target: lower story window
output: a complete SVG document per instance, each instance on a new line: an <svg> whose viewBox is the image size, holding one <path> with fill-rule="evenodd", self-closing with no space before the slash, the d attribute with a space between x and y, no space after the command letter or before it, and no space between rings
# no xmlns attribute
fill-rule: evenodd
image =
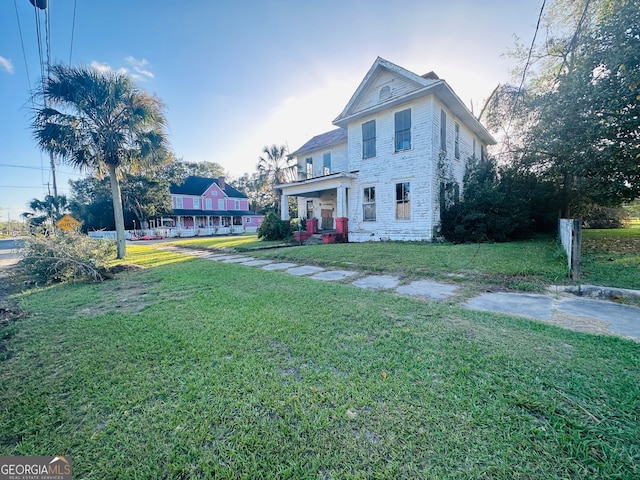
<svg viewBox="0 0 640 480"><path fill-rule="evenodd" d="M233 225L242 225L242 217L233 217Z"/></svg>
<svg viewBox="0 0 640 480"><path fill-rule="evenodd" d="M396 219L410 219L410 186L409 182L404 182L395 184L396 208L396 214L395 212Z"/></svg>
<svg viewBox="0 0 640 480"><path fill-rule="evenodd" d="M365 187L364 190L363 213L363 221L375 221L376 219L375 189L375 187Z"/></svg>

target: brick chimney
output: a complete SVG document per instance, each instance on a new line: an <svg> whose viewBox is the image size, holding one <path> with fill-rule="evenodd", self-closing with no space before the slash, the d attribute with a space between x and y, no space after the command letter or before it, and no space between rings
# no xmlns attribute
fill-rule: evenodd
<svg viewBox="0 0 640 480"><path fill-rule="evenodd" d="M226 184L225 183L225 178L224 176L220 176L219 178L218 176L218 184L220 188L220 189L224 191L225 189Z"/></svg>

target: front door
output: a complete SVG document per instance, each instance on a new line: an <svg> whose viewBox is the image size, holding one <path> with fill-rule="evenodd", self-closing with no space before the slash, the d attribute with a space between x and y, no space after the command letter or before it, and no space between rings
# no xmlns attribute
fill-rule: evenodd
<svg viewBox="0 0 640 480"><path fill-rule="evenodd" d="M322 209L321 212L321 229L324 230L329 230L333 229L333 209Z"/></svg>

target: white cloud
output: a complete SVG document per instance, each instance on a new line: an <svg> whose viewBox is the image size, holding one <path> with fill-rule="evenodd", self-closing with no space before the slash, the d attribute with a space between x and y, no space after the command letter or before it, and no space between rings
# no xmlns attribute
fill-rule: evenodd
<svg viewBox="0 0 640 480"><path fill-rule="evenodd" d="M90 64L91 67L102 73L113 72L119 73L122 74L127 74L128 72L126 68L120 68L116 70L112 69L110 65L96 61L92 61Z"/></svg>
<svg viewBox="0 0 640 480"><path fill-rule="evenodd" d="M14 73L14 67L11 61L8 59L4 57L0 56L0 69L4 70L9 73L12 74Z"/></svg>
<svg viewBox="0 0 640 480"><path fill-rule="evenodd" d="M129 65L129 67L121 67L116 70L113 69L109 64L96 61L92 61L90 65L93 68L101 72L115 72L121 74L125 74L137 81L145 81L150 78L154 78L154 74L146 67L150 63L145 59L139 60L131 56L129 56L124 59Z"/></svg>
<svg viewBox="0 0 640 480"><path fill-rule="evenodd" d="M148 69L149 62L145 59L138 60L132 56L128 56L125 60L127 61L135 73L131 73L132 77L138 80L145 80L149 78L154 78L154 74Z"/></svg>
<svg viewBox="0 0 640 480"><path fill-rule="evenodd" d="M219 151L220 155L217 161L227 168L232 175L240 175L245 172L254 172L263 145L286 144L290 151L294 151L314 136L338 128L331 123L340 113L349 100L354 90L353 78L345 80L329 78L306 92L300 92L283 99L269 112L264 115L258 115L259 121L251 125L238 138L232 139L228 136L229 144L234 146L227 151Z"/></svg>

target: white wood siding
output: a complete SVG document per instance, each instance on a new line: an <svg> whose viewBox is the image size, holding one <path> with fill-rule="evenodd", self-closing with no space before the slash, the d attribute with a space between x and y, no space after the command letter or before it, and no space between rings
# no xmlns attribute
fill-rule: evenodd
<svg viewBox="0 0 640 480"><path fill-rule="evenodd" d="M347 143L341 143L330 147L308 152L296 157L298 173L302 173L303 177L299 179L306 179L305 175L307 171L306 162L306 158L312 158L313 162L313 178L315 178L323 175L324 157L325 153L331 153L331 173L343 172L348 170Z"/></svg>
<svg viewBox="0 0 640 480"><path fill-rule="evenodd" d="M387 70L383 70L372 79L369 90L364 92L361 99L355 104L351 108L350 114L354 114L372 107L376 105L404 95L413 91L417 90L420 86ZM380 101L380 90L385 86L389 86L391 96L385 100Z"/></svg>
<svg viewBox="0 0 640 480"><path fill-rule="evenodd" d="M349 216L349 237L351 241L386 240L431 240L433 232L433 188L432 184L433 138L431 131L433 112L433 101L429 96L350 123L348 127L348 137L350 169L359 171L357 186L350 189L348 206ZM411 149L395 153L394 142L395 126L394 113L411 108ZM411 219L407 220L395 218L395 185L402 182L410 182ZM376 119L376 156L372 158L362 159L362 123ZM370 186L376 187L376 222L363 221L363 189Z"/></svg>

